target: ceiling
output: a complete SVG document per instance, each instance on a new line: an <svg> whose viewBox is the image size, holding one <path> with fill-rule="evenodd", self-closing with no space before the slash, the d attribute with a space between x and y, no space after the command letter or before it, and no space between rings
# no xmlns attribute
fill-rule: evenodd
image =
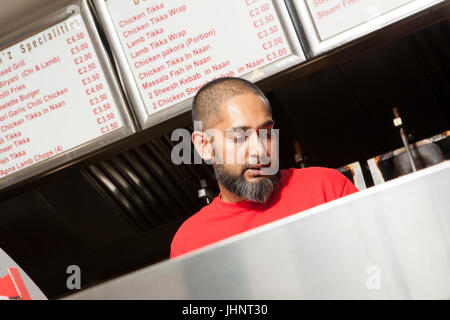
<svg viewBox="0 0 450 320"><path fill-rule="evenodd" d="M13 0L15 1L7 0L0 0L0 39L6 36L11 32L30 22L43 16L46 14L67 4L73 2L73 0Z"/></svg>

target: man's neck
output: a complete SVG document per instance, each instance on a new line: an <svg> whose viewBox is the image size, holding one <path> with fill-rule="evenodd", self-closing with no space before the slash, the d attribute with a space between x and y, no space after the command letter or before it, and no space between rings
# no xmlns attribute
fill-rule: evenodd
<svg viewBox="0 0 450 320"><path fill-rule="evenodd" d="M219 182L219 188L221 192L221 196L220 200L229 203L234 203L239 202L244 200L244 199L231 192L224 187Z"/></svg>

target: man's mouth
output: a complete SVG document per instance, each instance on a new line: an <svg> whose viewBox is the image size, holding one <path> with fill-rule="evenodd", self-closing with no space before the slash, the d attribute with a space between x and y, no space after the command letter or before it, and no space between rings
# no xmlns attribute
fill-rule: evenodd
<svg viewBox="0 0 450 320"><path fill-rule="evenodd" d="M249 175L254 176L259 176L264 175L264 173L266 168L270 168L270 165L260 165L258 166L254 166L247 168L244 172L246 171Z"/></svg>

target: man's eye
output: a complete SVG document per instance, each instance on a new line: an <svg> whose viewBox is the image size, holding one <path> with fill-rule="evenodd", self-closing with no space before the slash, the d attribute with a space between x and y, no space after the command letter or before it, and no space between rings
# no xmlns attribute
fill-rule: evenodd
<svg viewBox="0 0 450 320"><path fill-rule="evenodd" d="M245 136L245 135L241 136L237 136L233 137L233 141L237 143L241 143L244 142L246 137Z"/></svg>
<svg viewBox="0 0 450 320"><path fill-rule="evenodd" d="M272 137L273 132L272 129L268 129L268 130L261 131L260 134L260 139L265 139L263 138L271 139Z"/></svg>

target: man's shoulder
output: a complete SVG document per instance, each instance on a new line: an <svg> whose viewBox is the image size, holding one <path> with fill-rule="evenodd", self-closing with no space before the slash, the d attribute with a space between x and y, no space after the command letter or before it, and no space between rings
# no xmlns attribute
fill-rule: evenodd
<svg viewBox="0 0 450 320"><path fill-rule="evenodd" d="M181 233L186 229L190 229L199 225L203 223L205 219L207 214L213 209L213 203L210 203L202 208L197 212L184 221L180 227L177 233Z"/></svg>
<svg viewBox="0 0 450 320"><path fill-rule="evenodd" d="M305 190L308 190L312 192L318 192L326 195L326 199L327 201L336 199L359 191L349 179L338 170L324 167L310 167L303 169L293 169L292 174L294 178L292 184L295 188L300 187Z"/></svg>
<svg viewBox="0 0 450 320"><path fill-rule="evenodd" d="M324 167L307 167L309 168L296 169L298 168L293 168L285 170L287 175L291 175L297 178L303 178L324 180L328 180L345 181L346 177L341 173L338 170Z"/></svg>
<svg viewBox="0 0 450 320"><path fill-rule="evenodd" d="M285 174L287 178L287 182L286 185L291 189L297 190L300 188L305 191L310 192L323 192L325 191L332 194L336 197L357 191L349 179L340 172L338 170L324 167L309 167L301 169L293 168L286 170Z"/></svg>
<svg viewBox="0 0 450 320"><path fill-rule="evenodd" d="M211 204L207 205L201 209L196 213L184 221L177 231L174 237L171 244L171 257L185 253L183 248L195 241L196 235L193 231L197 231L201 230L202 225L205 223L207 214L212 210L214 206L213 201Z"/></svg>

